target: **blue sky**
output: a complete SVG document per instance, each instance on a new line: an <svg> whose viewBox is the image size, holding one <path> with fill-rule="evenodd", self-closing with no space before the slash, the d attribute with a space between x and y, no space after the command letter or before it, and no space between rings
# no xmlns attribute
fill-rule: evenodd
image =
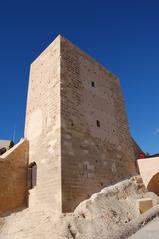
<svg viewBox="0 0 159 239"><path fill-rule="evenodd" d="M159 90L159 0L135 0L131 1L127 0L113 0L109 1L105 0L53 1L49 0L42 1L30 0L25 1L13 0L2 0L0 6L0 109L0 138L7 139L13 138L15 128L15 137L16 141L23 136L27 88L29 76L29 65L52 41L59 33L69 39L119 77L121 82L128 114L130 128L133 136L140 146L147 152L154 153L159 151L159 109L158 104Z"/></svg>

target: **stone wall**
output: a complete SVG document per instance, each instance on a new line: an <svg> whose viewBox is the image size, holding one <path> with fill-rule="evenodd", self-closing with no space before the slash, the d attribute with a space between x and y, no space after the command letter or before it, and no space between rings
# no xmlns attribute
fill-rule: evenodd
<svg viewBox="0 0 159 239"><path fill-rule="evenodd" d="M28 206L28 201L27 179L28 160L29 154L29 145L27 140L23 140L18 143L18 144L1 156L0 157L0 216L4 214L8 214L14 211L22 209Z"/></svg>
<svg viewBox="0 0 159 239"><path fill-rule="evenodd" d="M29 84L27 104L26 118L25 137L30 141L29 161L31 164L34 160L37 165L37 185L34 189L30 190L29 205L30 208L51 208L59 212L61 211L61 171L60 138L60 39L58 36L53 43L33 62L31 66Z"/></svg>
<svg viewBox="0 0 159 239"><path fill-rule="evenodd" d="M134 161L134 151L132 145L124 103L119 81L116 77L71 43L63 38L61 38L61 128L61 153L62 175L62 208L63 212L67 212L71 211L83 200L90 197L91 194L98 191L104 187L113 184L126 178L136 173Z"/></svg>

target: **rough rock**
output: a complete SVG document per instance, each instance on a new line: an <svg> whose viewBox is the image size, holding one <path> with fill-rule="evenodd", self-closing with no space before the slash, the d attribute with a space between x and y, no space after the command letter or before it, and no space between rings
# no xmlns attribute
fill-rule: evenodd
<svg viewBox="0 0 159 239"><path fill-rule="evenodd" d="M138 199L146 196L142 183L138 183L138 177L129 179L107 188L105 188L100 192L92 195L90 199L82 202L73 213L65 214L56 214L49 209L44 208L37 211L32 210L28 208L20 212L15 213L7 217L1 219L0 234L0 239L87 239L97 239L118 238L118 234L122 234L127 226L139 216L137 204ZM156 204L158 200L152 193L151 195Z"/></svg>

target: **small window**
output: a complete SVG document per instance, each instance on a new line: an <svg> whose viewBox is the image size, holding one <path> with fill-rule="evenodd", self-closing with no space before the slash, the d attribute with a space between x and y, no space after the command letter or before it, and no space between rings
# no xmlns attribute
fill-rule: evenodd
<svg viewBox="0 0 159 239"><path fill-rule="evenodd" d="M28 188L31 189L35 187L37 183L37 166L35 162L34 162L30 164L28 170Z"/></svg>
<svg viewBox="0 0 159 239"><path fill-rule="evenodd" d="M97 127L100 127L100 121L98 120L96 121Z"/></svg>
<svg viewBox="0 0 159 239"><path fill-rule="evenodd" d="M95 83L92 81L91 83L92 87L95 87Z"/></svg>

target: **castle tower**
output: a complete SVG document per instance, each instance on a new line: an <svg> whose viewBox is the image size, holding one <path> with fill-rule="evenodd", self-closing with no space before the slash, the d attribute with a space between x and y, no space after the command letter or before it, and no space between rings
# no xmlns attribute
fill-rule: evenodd
<svg viewBox="0 0 159 239"><path fill-rule="evenodd" d="M30 163L34 161L37 165L37 185L30 192L29 203L30 207L50 207L59 212L70 212L83 200L88 198L92 193L96 192L105 187L122 180L135 174L134 153L126 115L124 103L119 81L115 76L67 40L59 35L53 42L31 65L28 95L26 116L25 137L30 141Z"/></svg>

